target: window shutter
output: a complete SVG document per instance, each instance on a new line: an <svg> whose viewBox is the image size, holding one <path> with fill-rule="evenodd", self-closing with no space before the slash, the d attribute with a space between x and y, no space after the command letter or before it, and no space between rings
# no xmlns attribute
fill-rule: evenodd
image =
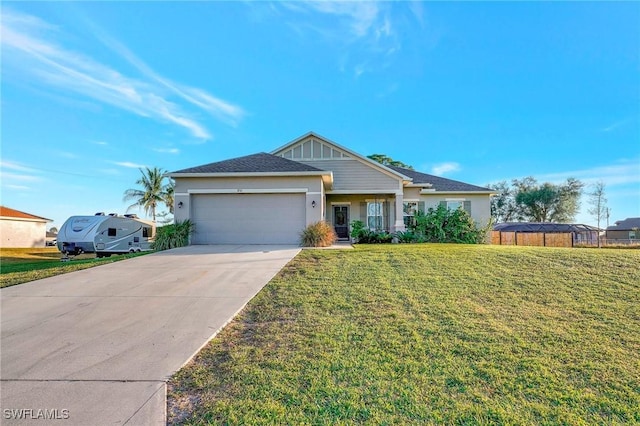
<svg viewBox="0 0 640 426"><path fill-rule="evenodd" d="M383 225L385 230L390 231L390 204L388 201L384 201L386 202L383 202Z"/></svg>
<svg viewBox="0 0 640 426"><path fill-rule="evenodd" d="M418 210L422 212L422 213L426 213L425 203L424 201L420 201L419 203L418 201Z"/></svg>
<svg viewBox="0 0 640 426"><path fill-rule="evenodd" d="M360 220L365 223L365 226L367 226L367 203L365 202L361 202L360 205Z"/></svg>
<svg viewBox="0 0 640 426"><path fill-rule="evenodd" d="M464 201L463 203L463 207L466 212L470 215L471 215L471 201Z"/></svg>

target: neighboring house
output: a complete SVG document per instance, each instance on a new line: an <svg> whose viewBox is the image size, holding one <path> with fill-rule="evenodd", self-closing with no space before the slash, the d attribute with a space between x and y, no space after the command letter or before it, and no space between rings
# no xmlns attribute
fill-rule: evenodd
<svg viewBox="0 0 640 426"><path fill-rule="evenodd" d="M269 153L260 153L176 171L169 174L175 181L175 221L190 219L195 226L192 244L234 243L255 244L261 243L282 244L298 244L301 230L314 222L325 220L333 225L340 239L349 239L350 223L354 220L362 220L369 228L393 232L403 230L417 209L423 210L443 203L450 208L465 208L477 223L484 225L490 220L490 197L494 192L490 189L397 167L385 166L311 132Z"/></svg>
<svg viewBox="0 0 640 426"><path fill-rule="evenodd" d="M0 247L6 248L10 247L15 248L24 248L45 247L46 226L47 222L51 222L52 220L2 206L0 206Z"/></svg>
<svg viewBox="0 0 640 426"><path fill-rule="evenodd" d="M615 224L606 228L606 238L608 242L640 242L640 217L637 218L628 218L624 220L615 222Z"/></svg>

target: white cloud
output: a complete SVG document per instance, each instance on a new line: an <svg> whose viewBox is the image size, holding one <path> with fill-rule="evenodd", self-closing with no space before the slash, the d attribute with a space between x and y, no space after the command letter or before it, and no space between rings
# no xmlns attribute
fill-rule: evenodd
<svg viewBox="0 0 640 426"><path fill-rule="evenodd" d="M145 168L148 166L144 165L131 162L126 161L124 162L111 162L114 164L122 167L131 168L137 168L135 169Z"/></svg>
<svg viewBox="0 0 640 426"><path fill-rule="evenodd" d="M20 185L11 184L7 184L6 186L7 188L16 190L25 191L31 190L32 188L26 186Z"/></svg>
<svg viewBox="0 0 640 426"><path fill-rule="evenodd" d="M390 3L366 1L300 1L292 2L274 3L279 7L284 8L292 16L286 23L301 36L311 34L349 51L351 54L340 54L338 68L343 71L347 68L351 69L356 78L365 72L373 71L379 67L388 66L389 57L401 49L400 37L396 30L392 12L394 4ZM351 60L351 65L345 62Z"/></svg>
<svg viewBox="0 0 640 426"><path fill-rule="evenodd" d="M27 166L23 165L22 164L4 160L0 160L0 167L3 169L7 169L26 172L34 172L35 170Z"/></svg>
<svg viewBox="0 0 640 426"><path fill-rule="evenodd" d="M620 162L608 165L598 166L586 169L581 169L564 172L543 174L537 177L539 181L555 183L560 183L571 177L579 180L588 185L593 184L599 181L603 181L607 185L619 185L633 183L640 183L640 160L628 161L630 160L622 160Z"/></svg>
<svg viewBox="0 0 640 426"><path fill-rule="evenodd" d="M461 170L459 163L453 162L444 162L446 163L435 164L431 169L431 173L437 176L441 176L446 174L451 173L457 172Z"/></svg>
<svg viewBox="0 0 640 426"><path fill-rule="evenodd" d="M137 68L143 75L143 79L127 76L115 69L100 63L88 56L67 49L58 45L55 40L58 35L51 25L35 17L4 9L2 16L2 27L1 40L3 52L3 61L34 77L32 81L54 87L105 103L141 116L172 123L187 130L196 138L208 139L212 137L207 128L188 113L184 107L196 107L206 111L212 116L231 125L235 125L246 115L242 108L212 95L201 89L179 85L155 72L125 47L102 33L96 32L105 44Z"/></svg>
<svg viewBox="0 0 640 426"><path fill-rule="evenodd" d="M101 141L92 141L91 143L95 145L103 146L107 146L108 144L107 142Z"/></svg>
<svg viewBox="0 0 640 426"><path fill-rule="evenodd" d="M151 148L155 151L161 153L175 154L179 154L180 152L181 151L177 148Z"/></svg>
<svg viewBox="0 0 640 426"><path fill-rule="evenodd" d="M7 181L34 182L39 181L42 179L41 178L37 176L20 174L8 172L3 171L1 174L2 180L6 182Z"/></svg>

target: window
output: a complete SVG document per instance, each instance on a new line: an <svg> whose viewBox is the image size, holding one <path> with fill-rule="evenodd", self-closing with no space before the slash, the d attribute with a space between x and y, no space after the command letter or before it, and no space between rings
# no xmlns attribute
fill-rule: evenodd
<svg viewBox="0 0 640 426"><path fill-rule="evenodd" d="M445 201L439 202L442 204L446 206L448 210L453 210L457 209L462 208L470 215L471 215L471 201L466 200L462 199L451 199Z"/></svg>
<svg viewBox="0 0 640 426"><path fill-rule="evenodd" d="M134 237L134 243L139 243L139 237L135 236L137 237Z"/></svg>
<svg viewBox="0 0 640 426"><path fill-rule="evenodd" d="M152 228L148 227L143 227L143 238L151 238L152 234Z"/></svg>
<svg viewBox="0 0 640 426"><path fill-rule="evenodd" d="M447 208L450 210L454 210L462 207L462 201L454 200L456 201L447 201Z"/></svg>
<svg viewBox="0 0 640 426"><path fill-rule="evenodd" d="M630 232L629 230L629 239L636 239L636 232L635 230L631 230Z"/></svg>
<svg viewBox="0 0 640 426"><path fill-rule="evenodd" d="M116 228L108 228L108 236L113 237L117 236L116 235Z"/></svg>
<svg viewBox="0 0 640 426"><path fill-rule="evenodd" d="M367 202L367 228L374 230L382 230L384 221L383 220L383 202Z"/></svg>
<svg viewBox="0 0 640 426"><path fill-rule="evenodd" d="M418 210L418 202L411 201L403 203L403 216L405 227L411 227L415 225L415 220L414 218L415 214Z"/></svg>

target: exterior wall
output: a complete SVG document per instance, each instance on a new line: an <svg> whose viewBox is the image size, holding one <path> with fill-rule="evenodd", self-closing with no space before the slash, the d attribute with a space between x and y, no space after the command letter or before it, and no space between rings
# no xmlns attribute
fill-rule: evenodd
<svg viewBox="0 0 640 426"><path fill-rule="evenodd" d="M191 196L188 191L208 191L222 193L276 193L286 191L306 193L306 215L307 225L322 219L322 210L324 191L322 179L318 176L303 176L281 177L256 176L254 177L213 177L191 178L180 177L175 178L174 215L175 221L183 221L190 218ZM314 200L316 207L312 207Z"/></svg>
<svg viewBox="0 0 640 426"><path fill-rule="evenodd" d="M375 195L371 194L357 195L333 195L329 194L327 197L327 207L325 213L325 219L329 224L333 225L333 211L332 206L337 205L347 205L350 207L349 212L349 223L355 220L359 220L366 223L367 219L366 214L363 215L361 204L373 200L386 202L388 207L386 210L388 217L385 221L387 230L393 232L396 218L395 209L395 204L396 200L394 196L390 194L385 194Z"/></svg>
<svg viewBox="0 0 640 426"><path fill-rule="evenodd" d="M455 199L471 201L471 216L478 225L483 226L487 224L491 217L490 196L486 194L473 194L463 193L457 194L451 193L443 194L435 192L431 194L420 194L420 188L405 188L404 195L404 201L417 201L425 203L425 209L432 208L437 208L440 202Z"/></svg>
<svg viewBox="0 0 640 426"><path fill-rule="evenodd" d="M323 170L332 171L334 181L332 190L337 191L349 191L374 190L383 192L387 190L390 191L397 191L401 186L401 179L391 176L376 169L357 160L348 158L328 160L297 160L300 162Z"/></svg>
<svg viewBox="0 0 640 426"><path fill-rule="evenodd" d="M629 240L629 234L630 230L607 230L606 233L606 239L610 241L617 240ZM636 239L640 240L640 231L636 233Z"/></svg>
<svg viewBox="0 0 640 426"><path fill-rule="evenodd" d="M46 222L35 221L31 220L9 219L4 218L0 220L0 247L9 248L25 248L44 247L46 234Z"/></svg>

